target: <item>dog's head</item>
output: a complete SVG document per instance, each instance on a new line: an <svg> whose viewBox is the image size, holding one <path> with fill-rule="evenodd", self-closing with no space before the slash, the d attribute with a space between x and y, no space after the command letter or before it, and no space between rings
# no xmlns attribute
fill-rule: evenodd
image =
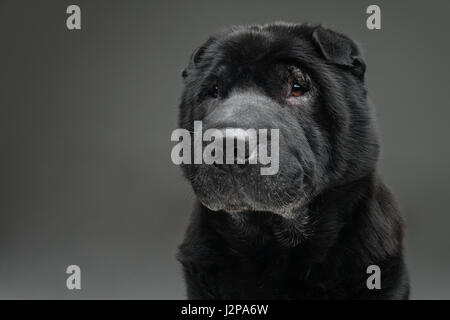
<svg viewBox="0 0 450 320"><path fill-rule="evenodd" d="M202 121L203 131L212 128L223 131L228 128L253 129L279 129L278 149L279 166L274 174L263 175L260 170L263 164L186 164L181 167L202 204L214 211L223 210L231 213L249 211L270 211L286 217L293 217L300 207L325 189L344 184L366 174L374 169L378 153L378 146L372 117L367 103L364 82L365 65L354 42L342 34L317 26L276 23L278 24L233 27L211 37L193 53L188 66L183 72L185 86L180 107L179 126L190 131L194 131L194 121ZM274 145L273 135L266 137L266 147ZM252 150L247 146L246 161Z"/></svg>

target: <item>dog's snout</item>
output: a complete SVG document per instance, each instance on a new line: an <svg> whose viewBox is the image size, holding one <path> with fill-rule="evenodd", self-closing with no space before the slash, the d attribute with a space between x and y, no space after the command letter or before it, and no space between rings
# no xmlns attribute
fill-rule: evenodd
<svg viewBox="0 0 450 320"><path fill-rule="evenodd" d="M253 131L235 128L221 129L223 140L222 142L223 148L221 163L215 163L215 166L219 169L225 171L238 171L246 168L249 164L256 163L257 144L257 136L251 132Z"/></svg>
<svg viewBox="0 0 450 320"><path fill-rule="evenodd" d="M277 103L264 95L257 92L247 91L249 92L243 92L233 93L226 99L206 114L203 120L206 127L213 128L256 128L270 128L277 124L279 118L276 111L280 109Z"/></svg>

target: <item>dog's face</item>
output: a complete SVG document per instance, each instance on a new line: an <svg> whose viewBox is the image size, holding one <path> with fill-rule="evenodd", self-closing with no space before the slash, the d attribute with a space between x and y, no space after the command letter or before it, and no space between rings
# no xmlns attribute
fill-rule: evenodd
<svg viewBox="0 0 450 320"><path fill-rule="evenodd" d="M274 175L261 175L260 165L227 165L201 164L183 165L183 170L200 201L211 210L222 210L232 213L248 211L270 211L286 217L293 217L301 210L296 210L318 194L329 188L338 186L374 170L378 152L378 147L371 115L366 100L366 93L363 81L365 66L354 43L347 37L324 28L304 25L275 24L262 26L235 27L213 36L193 54L189 65L183 73L185 88L181 101L179 126L193 132L195 120L203 121L203 130L232 128L251 129L279 129L279 169ZM269 136L267 144L274 143Z"/></svg>

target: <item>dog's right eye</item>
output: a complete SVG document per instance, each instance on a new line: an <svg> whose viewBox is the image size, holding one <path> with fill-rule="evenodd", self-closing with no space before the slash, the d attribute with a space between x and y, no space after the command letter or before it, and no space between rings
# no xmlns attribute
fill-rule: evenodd
<svg viewBox="0 0 450 320"><path fill-rule="evenodd" d="M211 90L210 95L210 96L214 98L218 98L219 96L219 87L216 83L216 86L215 84Z"/></svg>

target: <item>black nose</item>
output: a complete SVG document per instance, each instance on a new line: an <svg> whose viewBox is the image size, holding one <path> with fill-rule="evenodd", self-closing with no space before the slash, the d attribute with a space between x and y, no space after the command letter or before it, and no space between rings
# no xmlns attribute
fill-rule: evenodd
<svg viewBox="0 0 450 320"><path fill-rule="evenodd" d="M257 141L255 137L250 137L245 131L238 129L227 129L223 131L223 144L222 163L213 163L220 170L229 172L245 170L250 164L256 163Z"/></svg>
<svg viewBox="0 0 450 320"><path fill-rule="evenodd" d="M232 151L233 151L233 155L232 156L227 159L226 153L224 153L222 163L214 163L214 166L220 170L229 172L232 171L240 171L246 169L249 164L248 160L249 156L245 155L242 159L238 154L238 150L236 146ZM229 159L230 158L231 158L232 157L233 161L231 163ZM237 161L241 159L243 160L239 161Z"/></svg>

